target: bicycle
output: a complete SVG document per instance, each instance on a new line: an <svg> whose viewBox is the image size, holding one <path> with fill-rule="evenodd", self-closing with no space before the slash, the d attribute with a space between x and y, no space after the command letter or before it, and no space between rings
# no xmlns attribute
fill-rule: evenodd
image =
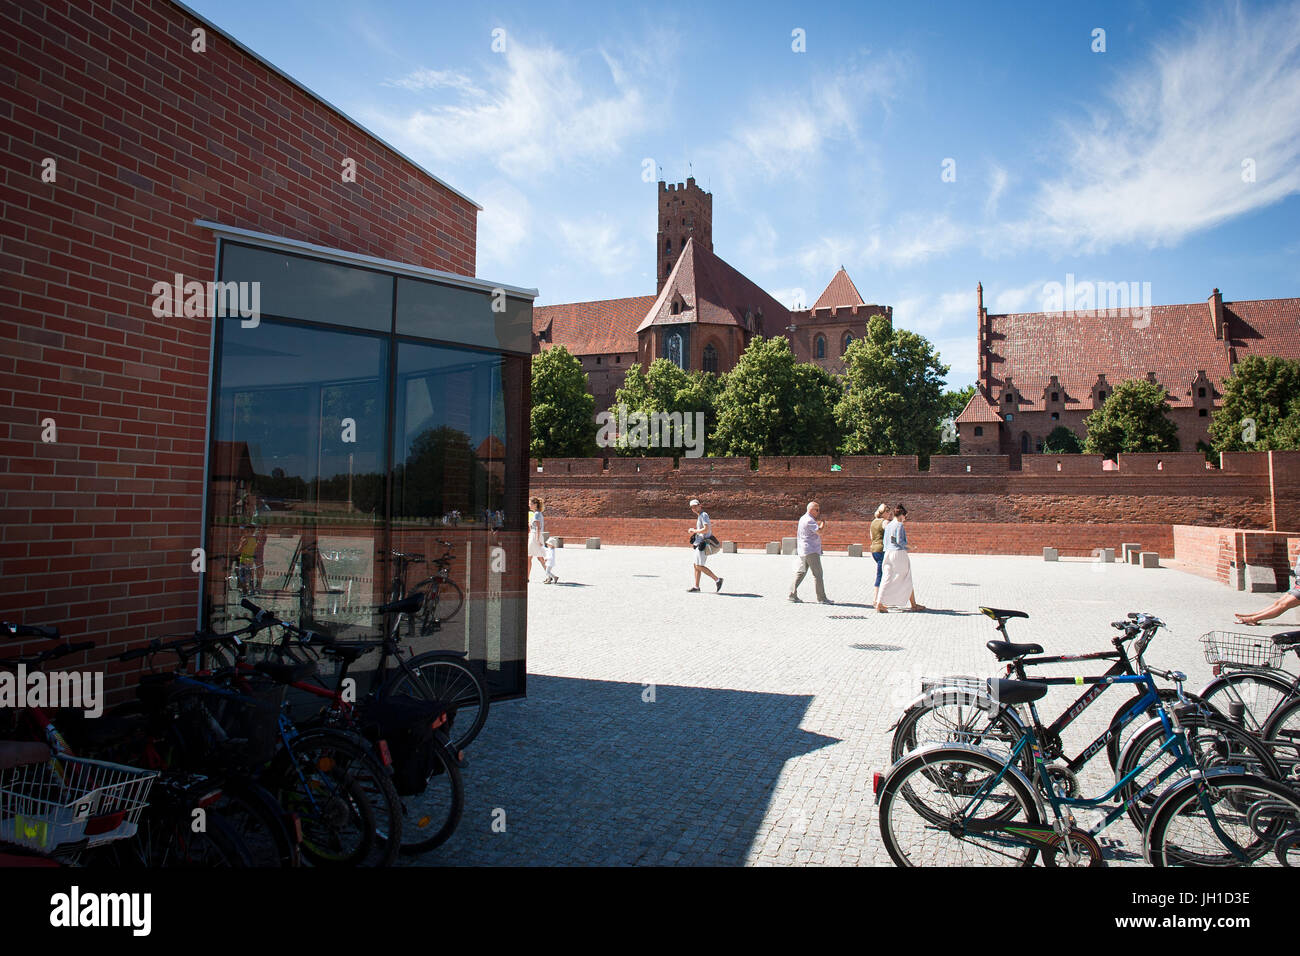
<svg viewBox="0 0 1300 956"><path fill-rule="evenodd" d="M459 584L450 578L450 566L453 559L451 551L453 544L447 541L440 541L445 553L432 561L439 568L432 575L420 581L408 591L405 584L408 567L427 563L424 554L390 551L396 567L389 595L391 602L396 602L413 592L425 592L426 598L418 617L419 631L422 636L428 636L440 629L441 624L454 618L464 604L464 594ZM411 615L409 637L414 637L417 615Z"/></svg>
<svg viewBox="0 0 1300 956"><path fill-rule="evenodd" d="M267 627L280 627L283 638L276 647L283 654L290 650L290 637L296 638L296 649L329 657L340 664L334 688L304 680L292 682L289 686L325 700L325 706L306 726L336 727L362 734L380 747L393 752L394 779L405 781L398 789L404 819L400 851L405 854L423 853L444 843L456 829L464 809L464 789L458 761L447 748L444 728L455 708L442 701L421 702L403 712L384 702L402 698L383 698L374 692L355 704L349 701L349 668L360 657L378 648L374 644L339 641L275 618L265 611L246 601L247 610L253 611L250 636ZM395 746L395 741L402 740L422 722L435 733L430 737L418 736L418 743L410 746ZM256 669L242 660L237 666L248 671Z"/></svg>
<svg viewBox="0 0 1300 956"><path fill-rule="evenodd" d="M1014 711L963 691L965 682L982 679L959 677L923 682L921 695L908 706L892 728L891 760L896 761L921 744L946 740L971 742L1005 752L1023 735L1024 725ZM1099 676L1107 678L1136 673L1126 645L1142 635L1135 658L1139 658L1155 635L1152 616L1130 613L1126 621L1111 622L1120 633L1111 639L1115 650L1085 654L1042 656L1043 646L1035 643L1020 644L1009 641L1005 624L1011 618L1029 618L1024 611L980 607L981 612L995 621L1002 640L990 640L986 646L998 661L1006 665L1006 677L1030 680L1025 667L1107 660L1115 662ZM1119 706L1109 721L1106 730L1071 758L1065 755L1061 734L1114 683L1102 680L1089 687L1040 733L1040 744L1051 760L1063 760L1058 774L1073 781L1083 767L1104 749L1112 771L1118 767L1125 740L1123 732L1144 715L1155 716L1150 706L1139 707L1143 694ZM1033 678L1051 685L1075 684L1075 678ZM1166 702L1177 698L1173 690L1161 689L1158 693Z"/></svg>
<svg viewBox="0 0 1300 956"><path fill-rule="evenodd" d="M1157 800L1144 833L1144 855L1153 864L1229 865L1258 862L1292 835L1300 821L1300 798L1283 784L1229 768L1202 770L1180 722L1196 705L1182 697L1183 673L1148 668L1141 674L1079 678L1086 683L1139 683L1157 710L1167 736L1156 756L1120 779L1100 797L1067 796L1051 776L1037 735L1042 726L1035 705L1050 689L1045 682L989 679L987 693L1010 706L1027 705L1031 716L1025 734L1005 757L966 744L940 743L913 752L873 779L882 838L892 861L899 866L946 865L1032 865L1040 853L1045 865L1105 866L1096 835L1125 814L1129 803L1185 770L1189 777L1169 788ZM1183 848L1194 839L1181 837L1177 825L1194 819L1200 809L1221 852ZM1160 698L1152 674L1174 682L1181 701L1171 709ZM1136 792L1127 789L1165 753L1174 758ZM1072 809L1103 810L1102 818L1086 831L1078 826ZM1022 754L1029 754L1032 775L1019 767ZM1118 807L1104 809L1110 800L1119 800Z"/></svg>
<svg viewBox="0 0 1300 956"><path fill-rule="evenodd" d="M1205 655L1215 677L1201 692L1202 699L1212 703L1222 712L1240 720L1247 730L1261 735L1272 718L1283 706L1300 697L1300 675L1293 674L1282 667L1287 649L1300 653L1300 629L1267 636L1211 630L1201 637Z"/></svg>

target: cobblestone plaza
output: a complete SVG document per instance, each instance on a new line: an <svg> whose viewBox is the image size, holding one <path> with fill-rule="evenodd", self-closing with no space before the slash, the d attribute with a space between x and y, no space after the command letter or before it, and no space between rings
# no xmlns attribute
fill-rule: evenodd
<svg viewBox="0 0 1300 956"><path fill-rule="evenodd" d="M1243 594L1176 569L1013 557L916 554L912 559L918 597L928 612L878 614L870 608L871 559L826 555L826 587L834 606L786 603L793 558L746 553L709 559L726 582L722 593L691 593L688 549L615 548L561 551L558 586L530 585L528 698L497 704L470 756L465 819L449 844L417 862L481 864L748 865L890 865L875 824L871 774L888 766L890 728L927 675L1000 672L984 644L997 635L978 605L1024 609L1032 616L1008 623L1011 640L1041 643L1049 654L1108 650L1114 620L1133 610L1150 611L1169 623L1146 655L1152 664L1185 670L1193 692L1212 678L1197 637L1210 629L1237 630L1231 612L1265 605L1268 596ZM1108 690L1064 735L1071 754L1099 733L1128 691ZM1140 863L1139 835L1123 819L1103 833L1111 866ZM1085 793L1102 793L1111 780L1102 754L1081 777ZM1073 688L1054 688L1041 707L1050 721L1077 695ZM1258 628L1264 634L1296 626L1293 622Z"/></svg>

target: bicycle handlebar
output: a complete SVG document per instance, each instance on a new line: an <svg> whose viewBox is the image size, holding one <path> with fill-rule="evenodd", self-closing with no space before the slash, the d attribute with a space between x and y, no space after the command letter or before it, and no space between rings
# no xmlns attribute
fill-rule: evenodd
<svg viewBox="0 0 1300 956"><path fill-rule="evenodd" d="M17 638L32 637L52 639L58 639L60 635L59 628L51 626L29 625L7 622L0 622L0 632L10 638Z"/></svg>
<svg viewBox="0 0 1300 956"><path fill-rule="evenodd" d="M241 606L254 615L251 625L254 633L259 630L274 626L278 626L288 633L295 635L301 644L310 644L314 643L326 646L334 643L333 638L322 633L302 628L287 621L276 618L270 611L262 608L246 598L241 601Z"/></svg>

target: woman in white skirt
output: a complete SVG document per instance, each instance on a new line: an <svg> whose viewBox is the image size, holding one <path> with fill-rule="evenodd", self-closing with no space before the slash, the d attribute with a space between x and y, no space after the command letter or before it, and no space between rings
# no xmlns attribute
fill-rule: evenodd
<svg viewBox="0 0 1300 956"><path fill-rule="evenodd" d="M885 613L890 606L910 605L911 611L922 611L926 608L916 602L911 574L905 525L906 510L900 502L893 511L893 520L888 523L884 532L884 552L882 577L875 607L878 612Z"/></svg>
<svg viewBox="0 0 1300 956"><path fill-rule="evenodd" d="M530 559L535 558L541 568L546 571L544 543L546 539L543 510L543 500L537 496L530 499L529 528L527 543L527 554Z"/></svg>

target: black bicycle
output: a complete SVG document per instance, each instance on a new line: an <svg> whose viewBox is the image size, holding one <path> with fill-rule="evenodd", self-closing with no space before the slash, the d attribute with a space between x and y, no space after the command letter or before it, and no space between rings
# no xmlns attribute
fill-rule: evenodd
<svg viewBox="0 0 1300 956"><path fill-rule="evenodd" d="M395 567L389 595L390 601L397 602L411 593L420 592L426 597L419 611L409 617L408 636L413 638L417 627L421 636L429 636L440 628L441 624L454 618L464 605L464 594L461 586L450 577L450 569L453 559L451 542L441 541L444 551L442 555L431 560L438 567L435 572L417 583L408 590L406 580L409 568L429 561L424 554L402 552L395 549L391 553Z"/></svg>

